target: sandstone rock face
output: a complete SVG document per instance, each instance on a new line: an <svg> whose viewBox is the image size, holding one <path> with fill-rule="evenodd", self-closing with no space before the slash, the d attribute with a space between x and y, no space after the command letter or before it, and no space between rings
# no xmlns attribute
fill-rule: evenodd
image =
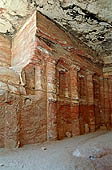
<svg viewBox="0 0 112 170"><path fill-rule="evenodd" d="M111 37L112 37L111 33L112 27L111 23L112 21L111 12L112 8L112 4L111 0L108 1L104 0L82 1L74 0L72 0L68 1L55 1L51 3L42 1L40 6L36 8L49 17L53 20L58 23L68 31L77 37L81 40L87 45L91 48L96 50L100 55L107 55L112 52L111 51ZM37 5L39 5L38 1L37 0Z"/></svg>
<svg viewBox="0 0 112 170"><path fill-rule="evenodd" d="M108 76L108 80L103 74L103 68L101 64L97 64L92 59L96 57L92 51L80 43L77 39L73 39L70 35L50 20L38 12L35 12L19 31L13 39L11 48L10 67L0 67L0 130L0 147L12 148L21 146L25 144L29 144L51 140L62 139L65 137L70 137L91 132L103 127L107 129L111 127L112 119L112 89L111 76Z"/></svg>
<svg viewBox="0 0 112 170"><path fill-rule="evenodd" d="M35 38L36 28L36 15L34 12L34 14L30 19L29 18L25 24L16 35L15 37L12 41L12 54L11 63L12 69L14 69L17 73L18 71L18 73L22 71L22 68L26 66L30 61L34 53L36 47L34 46L36 46L35 42L36 36Z"/></svg>
<svg viewBox="0 0 112 170"><path fill-rule="evenodd" d="M9 67L11 64L11 59L10 61L11 57L11 43L10 38L9 40L6 36L0 35L0 66L7 67Z"/></svg>
<svg viewBox="0 0 112 170"><path fill-rule="evenodd" d="M7 1L5 0L0 2L0 32L5 33L12 36L21 26L25 21L27 17L31 14L34 9L35 8L40 11L51 19L55 22L59 24L65 29L76 37L78 37L84 43L91 48L97 51L101 58L104 56L107 56L111 54L112 50L111 41L112 43L112 11L112 1L110 0L56 0L11 0Z"/></svg>

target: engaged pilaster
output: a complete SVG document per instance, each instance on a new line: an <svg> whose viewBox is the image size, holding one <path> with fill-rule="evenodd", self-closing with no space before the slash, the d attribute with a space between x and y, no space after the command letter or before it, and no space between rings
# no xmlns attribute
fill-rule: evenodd
<svg viewBox="0 0 112 170"><path fill-rule="evenodd" d="M94 96L93 81L93 74L95 73L88 71L86 72L87 86L87 96L88 106L88 110L89 124L90 132L94 132L95 130L95 120L94 105Z"/></svg>
<svg viewBox="0 0 112 170"><path fill-rule="evenodd" d="M55 60L49 59L48 58L46 67L47 83L47 139L50 140L55 140L57 137L57 103L56 88L56 65Z"/></svg>
<svg viewBox="0 0 112 170"><path fill-rule="evenodd" d="M72 66L70 70L71 86L71 111L72 127L72 136L79 135L80 135L80 131L79 116L79 101L78 86L78 72L80 69L79 67L74 65L75 66Z"/></svg>

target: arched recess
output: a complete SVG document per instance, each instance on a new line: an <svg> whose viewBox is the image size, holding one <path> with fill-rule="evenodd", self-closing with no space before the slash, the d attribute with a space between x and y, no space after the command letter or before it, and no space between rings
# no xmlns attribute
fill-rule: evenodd
<svg viewBox="0 0 112 170"><path fill-rule="evenodd" d="M72 67L71 63L64 59L60 59L57 64L57 129L58 139L61 139L67 136L70 136L79 135L79 121L78 117L79 111L78 95L77 80L77 70L74 66Z"/></svg>
<svg viewBox="0 0 112 170"><path fill-rule="evenodd" d="M47 140L47 119L46 114L47 106L46 87L46 65L43 63L29 63L22 71L22 78L26 91L26 95L21 97L21 106L19 112L19 123L20 129L19 134L20 142L21 146L25 144L32 144L45 141Z"/></svg>
<svg viewBox="0 0 112 170"><path fill-rule="evenodd" d="M80 70L80 72L78 74L78 79L79 95L79 111L80 127L80 132L81 134L85 134L87 130L87 128L88 128L88 132L89 131L89 127L88 127L85 126L88 126L89 122L88 111L87 112L88 107L86 106L88 106L87 97L87 81L86 72L84 70Z"/></svg>
<svg viewBox="0 0 112 170"><path fill-rule="evenodd" d="M80 130L81 134L89 133L90 132L94 132L95 130L95 115L94 111L95 113L94 104L94 92L93 75L94 73L86 69L84 71L82 68L78 74L78 79L79 95L79 112L80 126Z"/></svg>
<svg viewBox="0 0 112 170"><path fill-rule="evenodd" d="M70 110L70 73L69 66L65 61L64 59L60 59L57 64L57 85L58 83L57 90L57 133L58 139L61 139L65 137L67 132L71 133L71 126L70 117L71 119Z"/></svg>

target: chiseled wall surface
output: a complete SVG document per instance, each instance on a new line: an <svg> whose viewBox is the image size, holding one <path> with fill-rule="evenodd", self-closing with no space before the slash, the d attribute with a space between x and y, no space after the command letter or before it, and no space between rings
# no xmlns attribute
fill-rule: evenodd
<svg viewBox="0 0 112 170"><path fill-rule="evenodd" d="M18 72L21 76L22 84L24 85L26 94L25 99L20 99L24 102L21 103L19 114L20 114L20 119L19 123L20 127L19 135L20 145L29 144L45 141L47 138L47 132L46 134L47 128L46 105L47 105L46 99L46 95L45 90L43 92L43 88L40 92L40 94L36 94L36 90L38 92L35 87L36 76L35 76L37 68L36 63L37 58L35 57L36 55L36 28L37 30L36 23L36 13L34 13L27 21L20 30L14 38L13 40L12 47L12 54L11 65L14 70ZM44 71L44 66L42 68ZM33 60L34 58L35 62Z"/></svg>
<svg viewBox="0 0 112 170"><path fill-rule="evenodd" d="M35 41L36 25L36 14L34 13L26 22L18 32L14 38L13 37L12 44L12 50L11 65L16 71L21 72L22 68L26 66L30 61L34 53L35 47Z"/></svg>
<svg viewBox="0 0 112 170"><path fill-rule="evenodd" d="M0 38L0 66L7 67L11 66L11 40L5 36L4 37L1 33Z"/></svg>
<svg viewBox="0 0 112 170"><path fill-rule="evenodd" d="M0 38L0 147L4 147L4 140L5 124L5 108L4 106L5 98L4 100L5 96L3 95L1 94L3 94L3 90L8 90L7 82L9 78L10 85L9 89L12 89L10 78L13 77L13 81L12 79L13 82L15 75L12 76L12 72L7 68L11 66L11 40L4 35L4 37L1 33ZM18 83L17 80L16 82ZM2 109L3 107L4 109Z"/></svg>
<svg viewBox="0 0 112 170"><path fill-rule="evenodd" d="M1 116L0 123L0 130L1 128L0 135L0 147L13 148L17 147L22 146L25 144L29 144L41 142L46 141L46 111L45 113L46 107L46 102L45 97L43 94L43 98L35 96L23 96L12 93L4 93L6 94L0 95L0 118Z"/></svg>
<svg viewBox="0 0 112 170"><path fill-rule="evenodd" d="M110 128L112 123L111 118L112 103L111 102L112 94L111 96L112 87L110 77L107 81L103 75L102 68L91 63L89 59L90 55L89 51L84 49L79 45L75 46L71 38L60 28L44 16L39 13L34 13L13 39L12 48L12 53L11 66L9 74L8 79L6 75L4 81L7 88L2 83L2 91L0 97L0 106L1 104L0 112L1 116L0 125L1 132L0 133L0 147L12 148L22 146L25 144L31 144L51 140L62 139L65 137L70 137L95 131L100 128Z"/></svg>

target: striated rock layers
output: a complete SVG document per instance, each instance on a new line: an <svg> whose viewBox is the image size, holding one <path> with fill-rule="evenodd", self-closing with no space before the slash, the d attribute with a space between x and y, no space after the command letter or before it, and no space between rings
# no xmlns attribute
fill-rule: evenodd
<svg viewBox="0 0 112 170"><path fill-rule="evenodd" d="M34 9L36 9L41 12L45 15L47 16L53 21L57 23L67 30L71 34L79 39L88 46L93 49L99 54L101 58L109 56L112 56L112 4L112 0L1 0L0 3L0 32L12 36L18 31L21 26L32 13ZM95 62L99 62L96 59Z"/></svg>
<svg viewBox="0 0 112 170"><path fill-rule="evenodd" d="M108 73L103 74L102 62L100 58L97 64L93 63L93 59L97 56L89 49L63 30L60 27L38 12L35 12L26 22L12 40L0 34L0 147L12 148L21 146L25 144L29 144L51 140L62 139L67 136L68 137L93 132L100 128L104 128L109 129L111 126L112 120L112 82L111 75L107 74Z"/></svg>

